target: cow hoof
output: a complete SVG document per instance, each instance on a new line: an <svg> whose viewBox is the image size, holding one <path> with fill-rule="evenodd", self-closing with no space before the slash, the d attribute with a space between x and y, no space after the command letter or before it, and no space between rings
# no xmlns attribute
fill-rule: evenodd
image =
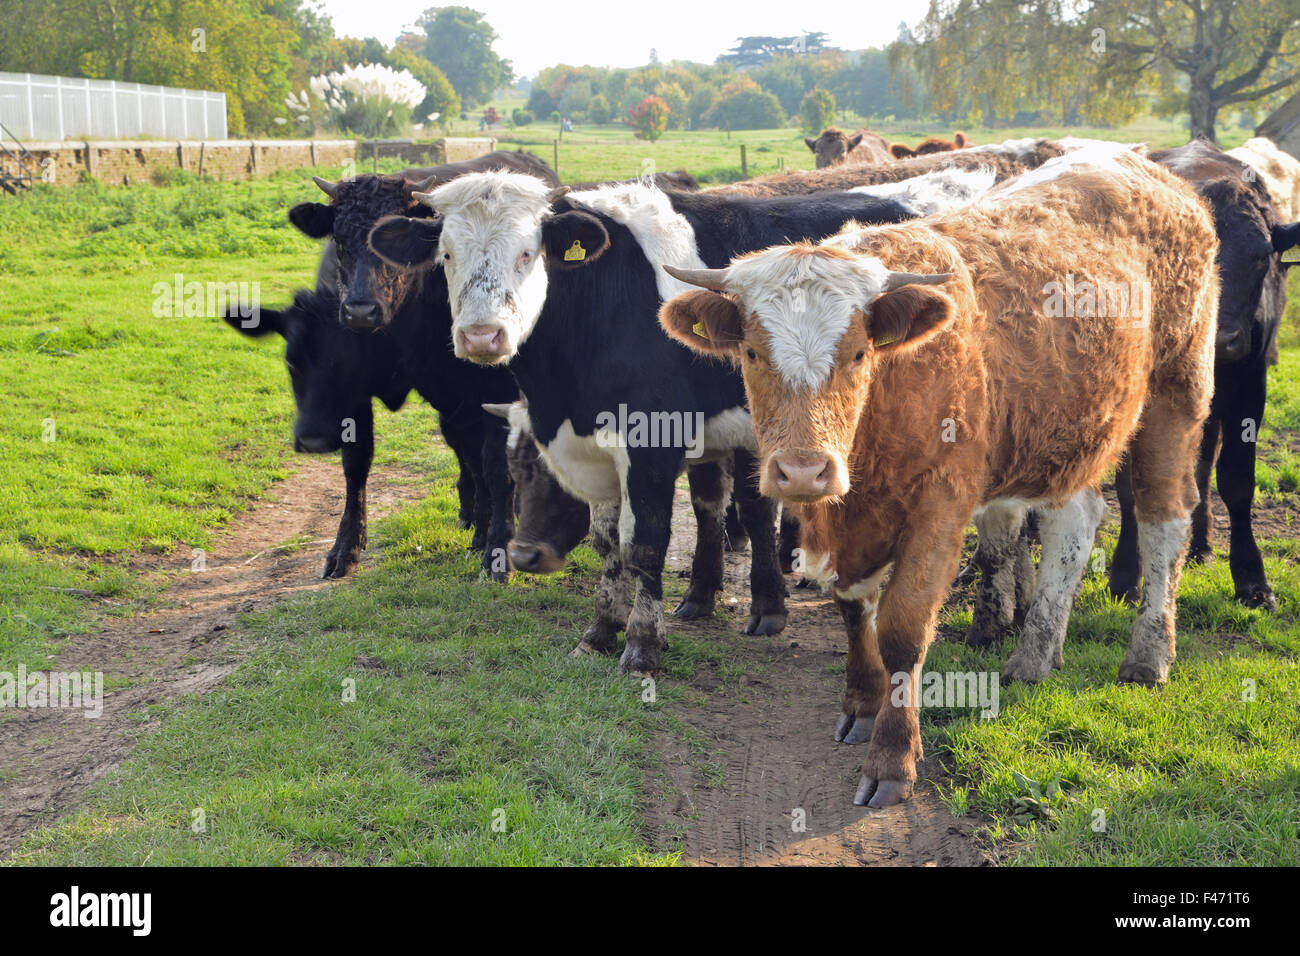
<svg viewBox="0 0 1300 956"><path fill-rule="evenodd" d="M848 744L856 744L868 742L871 737L874 726L875 716L857 716L850 714L842 714L839 719L834 736L836 742Z"/></svg>
<svg viewBox="0 0 1300 956"><path fill-rule="evenodd" d="M590 644L585 640L581 640L569 653L569 657L580 657L588 655L598 655L606 652Z"/></svg>
<svg viewBox="0 0 1300 956"><path fill-rule="evenodd" d="M716 603L711 599L704 601L686 598L671 612L674 618L685 620L704 618L709 617L713 612Z"/></svg>
<svg viewBox="0 0 1300 956"><path fill-rule="evenodd" d="M1016 651L1008 658L1001 672L1001 682L1004 686L1014 681L1019 681L1031 684L1039 682L1048 676L1052 668L1051 660L1046 658L1038 658Z"/></svg>
<svg viewBox="0 0 1300 956"><path fill-rule="evenodd" d="M818 589L816 582L806 577L802 577L796 582L795 587L797 590L810 589Z"/></svg>
<svg viewBox="0 0 1300 956"><path fill-rule="evenodd" d="M1277 610L1277 600L1271 589L1266 585L1251 588L1246 591L1238 591L1235 599L1246 607L1272 611Z"/></svg>
<svg viewBox="0 0 1300 956"><path fill-rule="evenodd" d="M964 587L974 583L976 576L976 568L973 561L965 566L957 575L954 580L952 587L957 588Z"/></svg>
<svg viewBox="0 0 1300 956"><path fill-rule="evenodd" d="M463 530L468 530L474 527L473 519L462 517L458 519L458 529Z"/></svg>
<svg viewBox="0 0 1300 956"><path fill-rule="evenodd" d="M995 642L995 636L973 625L968 630L964 639L967 646L978 648L986 648L992 646Z"/></svg>
<svg viewBox="0 0 1300 956"><path fill-rule="evenodd" d="M1198 565L1211 563L1214 556L1212 547L1208 546L1199 546L1193 545L1189 549L1185 564L1189 565L1196 564Z"/></svg>
<svg viewBox="0 0 1300 956"><path fill-rule="evenodd" d="M1136 583L1130 584L1113 582L1107 587L1113 599L1131 606L1138 606L1141 600L1140 589Z"/></svg>
<svg viewBox="0 0 1300 956"><path fill-rule="evenodd" d="M640 648L626 647L620 661L620 669L624 674L638 678L655 677L663 669L657 655L653 655Z"/></svg>
<svg viewBox="0 0 1300 956"><path fill-rule="evenodd" d="M730 537L725 540L724 548L727 553L740 554L747 552L749 548L749 539L745 537L740 537L732 538Z"/></svg>
<svg viewBox="0 0 1300 956"><path fill-rule="evenodd" d="M1118 676L1121 683L1130 683L1150 687L1155 687L1168 681L1168 666L1161 667L1146 661L1134 661L1126 658L1119 668Z"/></svg>
<svg viewBox="0 0 1300 956"><path fill-rule="evenodd" d="M322 579L338 579L347 576L359 563L359 556L345 554L341 556L335 553L329 553L321 575Z"/></svg>
<svg viewBox="0 0 1300 956"><path fill-rule="evenodd" d="M892 806L910 798L913 790L913 785L909 782L889 780L879 780L863 775L854 798L854 805L877 809Z"/></svg>
<svg viewBox="0 0 1300 956"><path fill-rule="evenodd" d="M743 633L750 636L768 636L779 633L785 628L788 616L786 612L782 611L764 614L753 612Z"/></svg>

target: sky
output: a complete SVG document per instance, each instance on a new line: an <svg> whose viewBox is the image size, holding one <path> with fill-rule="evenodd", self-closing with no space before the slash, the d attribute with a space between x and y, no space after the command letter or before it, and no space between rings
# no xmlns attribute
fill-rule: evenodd
<svg viewBox="0 0 1300 956"><path fill-rule="evenodd" d="M789 0L743 0L738 5L695 0L656 0L652 3L629 3L606 0L412 0L320 0L338 36L376 37L388 45L430 5L463 5L481 11L500 37L493 49L513 63L516 75L532 77L542 68L556 64L632 67L645 64L653 47L661 61L679 59L710 63L743 35L791 36L812 30L828 33L830 45L849 50L883 46L895 39L899 22L904 20L912 27L924 16L930 0L859 0L847 3L817 3L804 12L800 3Z"/></svg>

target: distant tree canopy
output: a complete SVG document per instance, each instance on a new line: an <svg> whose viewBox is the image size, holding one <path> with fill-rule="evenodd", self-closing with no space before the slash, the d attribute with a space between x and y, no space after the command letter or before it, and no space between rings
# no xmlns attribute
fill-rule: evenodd
<svg viewBox="0 0 1300 956"><path fill-rule="evenodd" d="M416 22L424 30L426 35L423 56L445 74L467 108L484 104L497 89L512 82L514 77L511 63L495 53L492 48L498 37L481 13L466 7L439 7L426 10Z"/></svg>
<svg viewBox="0 0 1300 956"><path fill-rule="evenodd" d="M735 47L718 58L720 62L727 62L739 70L761 65L776 57L819 53L826 49L825 42L828 34L817 32L789 37L752 36L739 38Z"/></svg>
<svg viewBox="0 0 1300 956"><path fill-rule="evenodd" d="M1067 6L1056 0L935 0L916 31L890 48L890 61L896 68L909 63L919 71L934 110L948 119L965 118L991 125L1014 123L1032 113L1040 120L1061 123L1123 124L1145 107L1165 116L1188 112L1192 134L1213 137L1220 111L1284 93L1300 83L1300 0L1082 0Z"/></svg>

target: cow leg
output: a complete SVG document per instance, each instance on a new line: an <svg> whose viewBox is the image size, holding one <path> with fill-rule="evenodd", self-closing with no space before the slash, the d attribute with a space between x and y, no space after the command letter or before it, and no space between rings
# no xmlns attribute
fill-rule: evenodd
<svg viewBox="0 0 1300 956"><path fill-rule="evenodd" d="M748 549L749 541L748 536L740 520L736 503L733 498L728 504L725 513L725 551L732 553L742 553Z"/></svg>
<svg viewBox="0 0 1300 956"><path fill-rule="evenodd" d="M973 503L954 502L952 495L931 491L916 507L896 553L892 575L880 598L876 622L877 642L884 671L895 688L881 700L862 768L862 777L853 803L883 808L911 796L916 776L916 761L923 756L918 717L918 681L928 645L932 640L938 614L960 563L966 520L973 509Z"/></svg>
<svg viewBox="0 0 1300 956"><path fill-rule="evenodd" d="M475 513L475 489L473 468L469 465L469 457L461 431L453 426L449 426L440 413L439 418L440 431L446 443L456 457L459 471L456 485L459 505L458 518L458 526L462 531L472 527Z"/></svg>
<svg viewBox="0 0 1300 956"><path fill-rule="evenodd" d="M725 531L725 513L731 494L731 476L729 470L716 461L689 467L687 471L692 505L696 520L697 536L688 591L680 604L673 612L673 616L680 619L702 618L713 614L717 596L723 585L723 551Z"/></svg>
<svg viewBox="0 0 1300 956"><path fill-rule="evenodd" d="M741 519L750 536L752 553L750 574L751 612L744 634L762 636L778 633L786 626L788 616L785 603L787 591L777 556L776 527L776 503L758 492L757 469L753 456L747 451L737 450L735 454L737 479L734 483L734 496L737 500Z"/></svg>
<svg viewBox="0 0 1300 956"><path fill-rule="evenodd" d="M1221 396L1216 394L1211 413L1204 426L1195 469L1195 482L1199 497L1192 513L1191 538L1187 562L1192 563L1207 563L1213 559L1214 522L1211 504L1210 481L1219 451L1223 424L1219 407ZM1253 482L1253 465L1252 461L1251 477Z"/></svg>
<svg viewBox="0 0 1300 956"><path fill-rule="evenodd" d="M1016 588L1014 626L1018 628L1023 626L1030 608L1037 594L1037 570L1034 564L1031 547L1033 534L1037 533L1038 529L1036 512L1030 511L1021 528L1015 559L1015 582Z"/></svg>
<svg viewBox="0 0 1300 956"><path fill-rule="evenodd" d="M780 565L783 574L792 574L794 570L794 564L801 540L801 526L798 518L791 509L783 507L780 516L778 546L778 553Z"/></svg>
<svg viewBox="0 0 1300 956"><path fill-rule="evenodd" d="M618 631L624 630L631 608L632 579L625 571L622 559L619 538L620 506L616 503L590 505L591 520L590 531L593 547L603 560L602 572L595 599L596 620L589 626L579 644L571 651L571 656L592 653L610 654L616 649Z"/></svg>
<svg viewBox="0 0 1300 956"><path fill-rule="evenodd" d="M841 714L834 735L836 742L856 744L868 741L871 737L876 719L888 692L889 678L881 658L876 627L881 584L887 568L846 588L835 587L832 594L846 626L849 648L846 670L846 685Z"/></svg>
<svg viewBox="0 0 1300 956"><path fill-rule="evenodd" d="M1188 545L1192 511L1197 499L1194 464L1203 432L1203 421L1192 417L1200 404L1194 389L1159 395L1149 402L1131 448L1133 483L1142 573L1142 597L1127 654L1119 669L1119 680L1152 685L1165 682L1176 653L1176 597L1183 561Z"/></svg>
<svg viewBox="0 0 1300 956"><path fill-rule="evenodd" d="M1223 441L1217 468L1218 491L1230 515L1230 565L1236 599L1247 606L1276 610L1277 602L1266 577L1262 559L1254 537L1251 516L1255 486L1256 440L1265 409L1266 389L1266 366L1255 369L1245 369L1233 375L1233 387L1225 390L1223 406Z"/></svg>
<svg viewBox="0 0 1300 956"><path fill-rule="evenodd" d="M1071 608L1087 565L1097 528L1105 511L1105 501L1097 490L1089 488L1077 493L1058 509L1040 508L1037 513L1042 549L1036 596L1029 610L1016 648L1005 664L1002 673L1003 682L1018 680L1033 683L1041 680L1063 663L1063 646Z"/></svg>
<svg viewBox="0 0 1300 956"><path fill-rule="evenodd" d="M349 411L349 416L356 422L355 441L343 443L342 458L345 481L345 506L334 543L326 558L321 578L342 578L351 572L359 563L361 551L367 546L366 489L374 449L373 410L368 400Z"/></svg>
<svg viewBox="0 0 1300 956"><path fill-rule="evenodd" d="M482 443L482 483L490 508L486 530L482 560L482 575L501 584L509 578L508 543L514 532L514 486L509 473L506 446L509 428L499 418L485 415L485 431Z"/></svg>
<svg viewBox="0 0 1300 956"><path fill-rule="evenodd" d="M1112 558L1108 584L1109 591L1115 599L1132 604L1138 603L1140 578L1136 519L1132 486L1130 456L1125 454L1116 472L1115 487L1120 509L1120 531Z"/></svg>
<svg viewBox="0 0 1300 956"><path fill-rule="evenodd" d="M1022 540L1027 545L1027 506L1019 501L1009 499L992 501L974 517L979 537L972 563L980 574L972 616L972 623L966 635L966 643L971 646L986 647L1001 640L1014 626L1017 608L1018 573L1025 572L1018 558Z"/></svg>
<svg viewBox="0 0 1300 956"><path fill-rule="evenodd" d="M619 537L624 565L637 584L625 632L626 644L619 663L623 672L638 675L653 675L661 670L662 652L666 645L666 627L663 609L662 575L671 531L671 513L676 473L681 461L634 458L622 478L624 491L619 520Z"/></svg>

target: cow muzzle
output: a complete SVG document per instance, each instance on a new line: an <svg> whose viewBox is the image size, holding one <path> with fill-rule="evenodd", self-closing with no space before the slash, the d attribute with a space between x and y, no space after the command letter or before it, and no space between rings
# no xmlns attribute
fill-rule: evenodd
<svg viewBox="0 0 1300 956"><path fill-rule="evenodd" d="M1215 357L1218 362L1233 362L1238 361L1245 357L1250 348L1250 337L1240 328L1221 328L1216 332L1215 349Z"/></svg>
<svg viewBox="0 0 1300 956"><path fill-rule="evenodd" d="M343 303L342 310L342 317L344 326L350 329L363 331L378 328L386 324L385 312L378 303L372 300L348 300Z"/></svg>
<svg viewBox="0 0 1300 956"><path fill-rule="evenodd" d="M513 539L508 544L507 551L511 567L515 570L527 573L544 574L554 573L563 570L566 560L549 545L544 543L540 544Z"/></svg>
<svg viewBox="0 0 1300 956"><path fill-rule="evenodd" d="M505 327L499 324L478 324L460 330L457 334L458 340L465 357L484 364L494 364L509 355L509 342Z"/></svg>
<svg viewBox="0 0 1300 956"><path fill-rule="evenodd" d="M341 439L333 435L307 434L295 434L294 443L294 451L301 453L322 454L338 450L341 446Z"/></svg>
<svg viewBox="0 0 1300 956"><path fill-rule="evenodd" d="M826 452L808 452L795 454L774 454L769 458L762 477L763 493L798 502L809 502L842 495L848 491L847 469L836 455Z"/></svg>

